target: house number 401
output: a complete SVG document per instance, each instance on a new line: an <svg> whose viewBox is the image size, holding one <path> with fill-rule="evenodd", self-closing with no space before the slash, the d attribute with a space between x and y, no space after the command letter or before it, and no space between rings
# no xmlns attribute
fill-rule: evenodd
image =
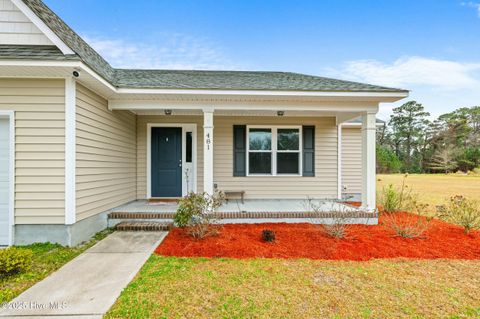
<svg viewBox="0 0 480 319"><path fill-rule="evenodd" d="M207 150L210 150L211 140L210 134L208 133L206 134L206 138L205 142L207 147Z"/></svg>

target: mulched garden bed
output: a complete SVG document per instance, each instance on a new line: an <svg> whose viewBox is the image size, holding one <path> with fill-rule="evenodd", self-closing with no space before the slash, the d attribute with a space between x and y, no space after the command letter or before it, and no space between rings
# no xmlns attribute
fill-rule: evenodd
<svg viewBox="0 0 480 319"><path fill-rule="evenodd" d="M218 257L241 258L302 258L336 260L353 260L360 261L379 258L400 258L398 257L425 259L480 259L480 231L473 231L469 234L465 234L462 228L439 220L432 220L429 228L423 238L407 239L396 236L394 232L382 225L382 217L379 225L374 226L360 225L353 225L349 227L347 239L334 239L326 235L322 230L321 226L306 223L298 224L275 223L259 224L231 224L222 226L220 235L201 239L195 239L189 236L184 229L174 228L160 246L155 251L158 255L185 257ZM262 242L262 232L265 229L275 230L277 240L273 243ZM411 215L403 214L404 218L411 218Z"/></svg>

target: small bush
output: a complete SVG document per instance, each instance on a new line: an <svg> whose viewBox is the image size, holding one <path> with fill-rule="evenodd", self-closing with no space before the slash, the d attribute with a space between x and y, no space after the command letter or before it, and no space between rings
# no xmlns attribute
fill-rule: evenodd
<svg viewBox="0 0 480 319"><path fill-rule="evenodd" d="M469 233L472 229L480 229L480 203L477 201L468 199L460 195L456 195L458 196L451 197L449 201L446 205L437 207L438 214L439 212L439 217L445 220L459 225L464 228L465 233Z"/></svg>
<svg viewBox="0 0 480 319"><path fill-rule="evenodd" d="M394 184L389 184L387 187L383 187L381 195L379 199L380 204L385 212L394 212L400 210L400 198L399 194L397 190L393 185Z"/></svg>
<svg viewBox="0 0 480 319"><path fill-rule="evenodd" d="M389 229L393 230L397 236L404 238L422 238L428 229L430 225L431 218L427 218L417 215L409 215L397 213L389 213L383 215L383 225Z"/></svg>
<svg viewBox="0 0 480 319"><path fill-rule="evenodd" d="M206 193L198 194L191 192L187 196L180 200L174 219L175 225L179 227L186 227L188 232L192 237L199 238L203 238L207 236L211 236L218 235L219 231L219 227L214 227L215 219L215 210L223 204L224 200L224 194L220 192L210 195Z"/></svg>
<svg viewBox="0 0 480 319"><path fill-rule="evenodd" d="M33 256L33 252L31 250L14 247L10 247L5 249L0 250L0 276L5 276L12 275L18 273L24 272L29 269L32 263Z"/></svg>
<svg viewBox="0 0 480 319"><path fill-rule="evenodd" d="M266 229L262 231L262 237L263 241L270 242L274 242L276 239L276 235L275 231Z"/></svg>
<svg viewBox="0 0 480 319"><path fill-rule="evenodd" d="M396 187L391 184L390 183L387 187L383 187L381 192L379 196L379 203L382 207L383 211L387 213L391 213L401 211L418 212L418 211L426 209L427 205L419 203L418 194L416 193L406 185L406 180L409 174L405 174L400 187Z"/></svg>
<svg viewBox="0 0 480 319"><path fill-rule="evenodd" d="M355 219L355 214L358 214L358 211L348 211L348 207L338 206L333 204L331 209L328 211L330 216L329 218L331 222L328 224L323 224L319 225L323 233L329 237L339 239L343 239L348 236L348 232L351 226L351 221ZM325 202L316 202L310 198L307 198L306 209L313 213L314 217L312 218L319 218L317 216L323 216L325 208ZM311 222L314 223L315 219Z"/></svg>
<svg viewBox="0 0 480 319"><path fill-rule="evenodd" d="M323 232L328 236L333 238L342 239L346 237L348 232L349 225L342 222L338 222L336 218L332 224L326 224L322 225Z"/></svg>
<svg viewBox="0 0 480 319"><path fill-rule="evenodd" d="M470 171L469 170L467 174L469 175L476 176L480 176L480 167L476 168L475 168Z"/></svg>

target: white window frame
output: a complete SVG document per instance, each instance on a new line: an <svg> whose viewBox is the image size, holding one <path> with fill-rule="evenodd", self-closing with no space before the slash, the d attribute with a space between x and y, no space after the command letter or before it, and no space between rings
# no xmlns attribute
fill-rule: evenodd
<svg viewBox="0 0 480 319"><path fill-rule="evenodd" d="M302 176L303 168L303 141L302 126L292 125L247 125L246 148L246 169L247 173L246 176L272 176L289 177L287 176L297 177ZM249 152L267 153L271 153L271 160L272 174L258 174L254 173L250 174L249 159ZM299 174L277 174L277 153L299 153ZM252 150L251 152L249 145L250 145L249 141L250 129L270 129L272 135L271 146L271 150L266 151L264 150ZM278 129L299 129L299 150L283 150L281 151L277 150L278 143L277 139L278 133Z"/></svg>

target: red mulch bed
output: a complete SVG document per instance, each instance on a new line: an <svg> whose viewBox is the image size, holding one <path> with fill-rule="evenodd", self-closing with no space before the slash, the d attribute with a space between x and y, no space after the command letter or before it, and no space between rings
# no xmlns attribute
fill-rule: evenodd
<svg viewBox="0 0 480 319"><path fill-rule="evenodd" d="M220 235L203 239L195 239L187 235L184 229L174 228L160 246L155 251L158 255L185 257L218 257L241 258L303 258L333 260L350 260L361 261L379 258L400 258L398 257L425 259L480 259L480 231L474 231L469 234L465 234L462 228L439 220L432 220L429 228L425 234L424 238L408 239L397 237L394 232L381 225L382 218L379 225L372 226L362 225L354 225L350 226L347 239L333 239L324 234L320 226L306 223L298 224L275 223L261 224L229 224L222 227ZM263 229L270 229L276 231L276 243L267 243L262 241L261 234ZM402 214L407 218L412 218L410 214Z"/></svg>

